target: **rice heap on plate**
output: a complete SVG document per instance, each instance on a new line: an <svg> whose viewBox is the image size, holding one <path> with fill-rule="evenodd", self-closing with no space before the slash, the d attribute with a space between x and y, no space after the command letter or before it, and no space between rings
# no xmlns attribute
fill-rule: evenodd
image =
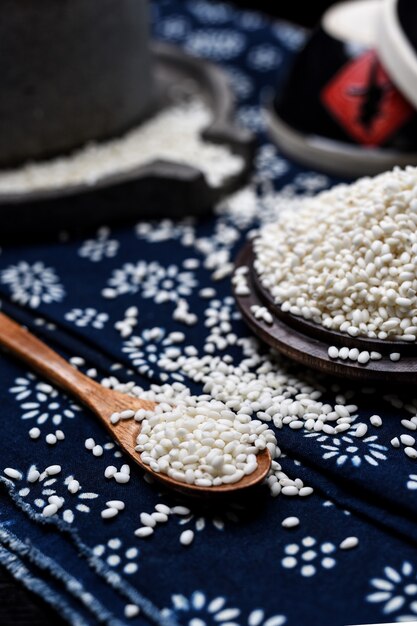
<svg viewBox="0 0 417 626"><path fill-rule="evenodd" d="M173 105L119 137L97 143L93 142L70 154L47 160L28 163L19 168L0 171L0 193L15 194L82 185L94 185L105 177L128 172L156 160L172 161L192 166L200 170L206 177L210 185L218 187L229 177L237 175L242 171L244 164L241 157L232 153L228 146L211 143L202 139L201 134L211 123L211 112L203 102L197 99Z"/></svg>
<svg viewBox="0 0 417 626"><path fill-rule="evenodd" d="M255 267L262 283L285 312L310 320L329 329L348 333L352 336L363 336L385 340L416 341L417 332L417 167L397 168L372 178L363 178L350 185L340 185L304 201L299 211L284 211L277 221L264 227L254 241Z"/></svg>

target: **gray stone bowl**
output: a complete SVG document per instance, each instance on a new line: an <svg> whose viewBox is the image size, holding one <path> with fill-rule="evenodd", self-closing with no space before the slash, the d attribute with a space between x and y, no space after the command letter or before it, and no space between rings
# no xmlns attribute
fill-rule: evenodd
<svg viewBox="0 0 417 626"><path fill-rule="evenodd" d="M149 45L147 4L145 0L2 0L0 26L0 167L12 167L29 160L42 159L73 150L91 140L101 140L123 133L152 111L154 97L151 57Z"/></svg>

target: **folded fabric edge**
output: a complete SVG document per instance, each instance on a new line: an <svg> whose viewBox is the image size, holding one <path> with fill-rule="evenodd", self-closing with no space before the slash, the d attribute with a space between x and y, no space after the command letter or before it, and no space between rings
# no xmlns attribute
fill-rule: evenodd
<svg viewBox="0 0 417 626"><path fill-rule="evenodd" d="M131 603L137 605L140 609L142 616L147 618L158 626L177 626L172 618L163 614L150 600L146 598L127 581L108 567L80 538L77 531L61 519L45 518L34 509L20 497L12 481L0 476L0 483L6 487L6 492L16 506L21 510L34 522L38 525L48 525L63 532L76 550L77 558L82 557L86 562L89 568L93 571L121 597ZM38 549L22 543L23 552L31 559L35 559ZM55 576L59 568L63 575L71 576L50 558L42 554L42 559L46 558L57 567L51 573ZM117 625L114 620L106 622L113 626ZM74 594L74 589L67 590ZM112 619L110 612L108 619ZM74 583L79 584L74 578Z"/></svg>
<svg viewBox="0 0 417 626"><path fill-rule="evenodd" d="M45 572L52 577L59 583L63 584L65 591L69 593L96 619L109 626L123 626L122 622L114 617L108 609L101 604L83 585L64 569L54 560L32 545L28 539L24 542L20 540L17 536L4 528L0 528L0 543L22 559L26 559L41 572Z"/></svg>
<svg viewBox="0 0 417 626"><path fill-rule="evenodd" d="M53 608L58 610L66 620L74 626L89 626L82 616L69 605L60 594L59 594L48 584L43 580L35 576L17 555L7 549L2 545L0 545L0 564L17 580L26 588L40 597Z"/></svg>
<svg viewBox="0 0 417 626"><path fill-rule="evenodd" d="M324 471L322 467L304 455L299 449L297 454L300 461L313 473L317 473L320 478L318 482L325 481L327 485L325 489L314 483L311 476L306 477L317 492L321 492L325 497L331 497L340 507L347 508L371 522L384 529L396 532L412 545L416 542L415 526L411 520L413 511L406 508L398 511L398 503L386 496L377 503L373 492L361 486L365 497L360 501L362 505L358 505L354 492L359 486L354 483L350 484L346 479L331 471ZM38 333L47 335L66 352L70 351L70 346L75 347L76 352L85 358L96 367L103 367L103 358L107 361L108 366L113 358L117 358L95 344L84 341L82 336L60 324L55 331L51 332L40 327ZM32 311L9 301L3 301L4 309L23 324L33 327L35 317ZM280 447L286 455L293 458L294 451L290 446L286 446L281 443ZM149 618L159 623L150 611ZM149 384L160 381L147 378ZM87 558L96 559L93 554L86 554ZM339 481L337 494L335 491L336 480ZM118 360L128 367L123 358ZM66 529L69 530L66 524L62 522ZM124 580L123 587L128 584ZM56 326L56 321L51 320ZM114 576L114 571L109 573ZM57 520L58 526L61 521ZM139 601L134 602L139 605Z"/></svg>

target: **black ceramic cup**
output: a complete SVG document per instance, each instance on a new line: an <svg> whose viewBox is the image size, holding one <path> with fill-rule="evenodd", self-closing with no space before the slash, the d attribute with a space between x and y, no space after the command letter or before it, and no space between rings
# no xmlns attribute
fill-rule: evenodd
<svg viewBox="0 0 417 626"><path fill-rule="evenodd" d="M147 5L146 0L1 0L0 12L0 167L12 167L29 160L44 158L68 152L92 140L102 140L123 132L147 115L153 104L153 91L149 43Z"/></svg>
<svg viewBox="0 0 417 626"><path fill-rule="evenodd" d="M399 91L381 63L375 50L376 23L380 4L379 0L360 0L337 4L324 17L319 27L312 32L304 48L297 57L284 86L276 95L269 116L270 131L280 147L292 157L318 169L345 176L374 174L397 165L417 164L417 114L413 106Z"/></svg>

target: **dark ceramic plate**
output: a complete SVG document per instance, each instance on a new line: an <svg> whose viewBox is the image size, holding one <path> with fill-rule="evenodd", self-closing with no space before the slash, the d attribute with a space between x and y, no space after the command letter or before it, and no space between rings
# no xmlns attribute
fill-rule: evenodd
<svg viewBox="0 0 417 626"><path fill-rule="evenodd" d="M245 166L239 175L227 178L219 188L211 186L202 172L191 166L169 161L154 161L140 167L102 178L93 186L87 184L48 190L38 190L22 194L0 194L1 233L3 238L36 236L59 229L86 228L99 224L119 222L137 218L164 217L178 218L185 215L206 213L224 196L243 184L250 170L254 148L253 134L234 124L234 97L226 75L215 65L187 54L175 46L163 43L154 43L152 47L155 61L158 96L158 112L184 97L199 96L211 109L213 122L202 134L204 140L224 145L243 158Z"/></svg>
<svg viewBox="0 0 417 626"><path fill-rule="evenodd" d="M417 356L415 344L405 344L405 342L383 342L350 337L341 333L324 330L317 325L283 312L262 286L253 268L254 255L252 245L248 243L240 251L236 260L236 267L245 266L249 268L247 279L250 289L250 296L240 296L234 292L235 298L244 320L258 337L273 348L300 364L328 374L360 381L382 381L406 384L415 384L417 373ZM382 359L369 361L365 366L348 360L331 359L327 353L330 345L352 347L356 347L360 350L376 350L382 354ZM252 305L265 306L272 316L272 325L256 318L251 309ZM396 362L391 361L388 355L392 352L401 352L401 359Z"/></svg>

